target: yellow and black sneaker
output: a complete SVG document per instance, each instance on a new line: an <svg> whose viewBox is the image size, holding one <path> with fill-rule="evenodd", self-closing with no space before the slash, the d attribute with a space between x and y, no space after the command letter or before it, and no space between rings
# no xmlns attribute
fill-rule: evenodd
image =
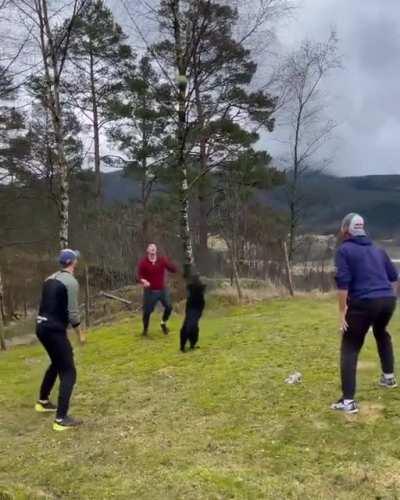
<svg viewBox="0 0 400 500"><path fill-rule="evenodd" d="M37 401L37 403L35 405L35 411L40 413L44 413L55 412L57 409L57 407L49 401Z"/></svg>
<svg viewBox="0 0 400 500"><path fill-rule="evenodd" d="M78 427L78 426L82 425L82 421L73 418L68 416L67 416L62 419L56 419L53 424L53 430L58 431L63 431Z"/></svg>

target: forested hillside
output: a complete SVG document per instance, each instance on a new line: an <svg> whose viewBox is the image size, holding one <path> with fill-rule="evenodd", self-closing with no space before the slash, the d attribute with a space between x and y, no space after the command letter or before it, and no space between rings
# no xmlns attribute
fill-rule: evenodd
<svg viewBox="0 0 400 500"><path fill-rule="evenodd" d="M400 175L386 175L351 177L338 177L317 173L304 176L301 187L304 200L303 231L314 234L331 234L336 232L341 218L347 213L354 211L363 214L368 222L369 230L374 237L383 238L400 238ZM137 182L131 177L127 177L121 170L110 173L104 174L105 199L107 203L120 202L127 202L137 199L140 190ZM287 212L287 190L285 185L270 191L260 190L253 196L265 205L267 211L272 208L284 214Z"/></svg>

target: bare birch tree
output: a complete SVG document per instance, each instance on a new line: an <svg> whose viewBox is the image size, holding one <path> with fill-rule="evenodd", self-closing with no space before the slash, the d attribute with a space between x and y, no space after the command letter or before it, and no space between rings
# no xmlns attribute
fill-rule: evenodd
<svg viewBox="0 0 400 500"><path fill-rule="evenodd" d="M288 141L290 152L288 179L289 229L289 243L288 247L289 259L292 262L295 251L295 243L302 212L302 198L300 184L302 177L316 168L315 160L337 124L327 116L328 107L327 96L323 92L323 82L329 74L340 66L337 47L338 43L335 33L331 33L327 42L317 43L307 40L302 43L301 47L287 57L280 69L278 79L280 88L280 92L283 97L283 115L286 115L289 136Z"/></svg>
<svg viewBox="0 0 400 500"><path fill-rule="evenodd" d="M45 105L50 113L54 136L57 155L56 171L59 191L58 198L59 228L59 243L61 248L67 247L69 242L69 170L65 152L64 135L64 116L61 92L63 72L67 58L71 35L76 17L84 6L87 0L74 0L69 23L61 29L59 24L62 19L62 11L68 6L51 6L48 0L13 0L14 7L30 21L28 29L38 44L41 58L43 76ZM54 11L49 8L54 7Z"/></svg>

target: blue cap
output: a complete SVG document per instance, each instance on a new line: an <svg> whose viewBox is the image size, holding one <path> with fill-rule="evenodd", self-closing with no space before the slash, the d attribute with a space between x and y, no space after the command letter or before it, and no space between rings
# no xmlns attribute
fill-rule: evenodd
<svg viewBox="0 0 400 500"><path fill-rule="evenodd" d="M78 259L80 257L80 253L78 250L64 249L60 252L58 259L59 263L63 266L68 266Z"/></svg>

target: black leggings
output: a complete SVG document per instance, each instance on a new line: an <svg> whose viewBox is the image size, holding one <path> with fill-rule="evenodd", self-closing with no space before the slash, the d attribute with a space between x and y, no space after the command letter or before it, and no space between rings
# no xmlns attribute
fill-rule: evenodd
<svg viewBox="0 0 400 500"><path fill-rule="evenodd" d="M350 302L347 314L348 329L343 335L341 349L341 374L343 397L346 399L353 399L356 391L356 372L358 357L369 329L372 325L383 373L389 374L394 372L394 361L393 348L390 334L386 330L387 326L393 315L396 305L396 298L389 298L354 300Z"/></svg>
<svg viewBox="0 0 400 500"><path fill-rule="evenodd" d="M51 330L48 326L42 324L37 326L37 336L49 355L51 362L44 376L40 389L40 400L48 400L58 375L60 379L60 383L56 418L61 418L67 417L70 399L76 379L76 371L74 363L72 347L65 331L63 332Z"/></svg>

